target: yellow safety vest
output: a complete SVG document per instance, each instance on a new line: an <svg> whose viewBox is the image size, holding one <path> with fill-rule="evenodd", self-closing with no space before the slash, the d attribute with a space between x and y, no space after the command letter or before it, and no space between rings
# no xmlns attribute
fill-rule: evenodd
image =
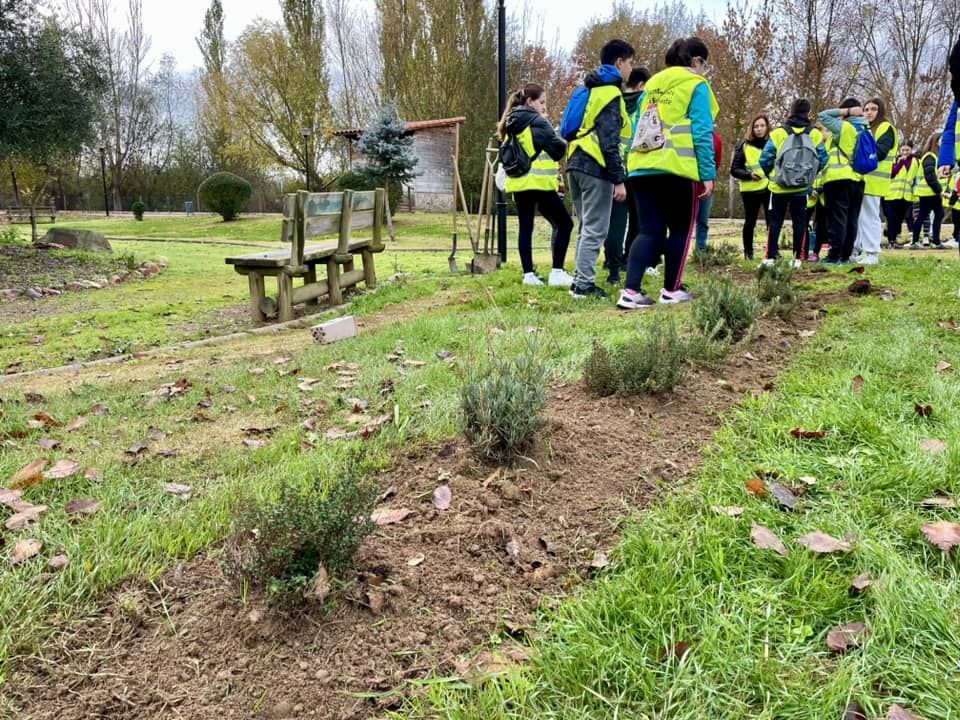
<svg viewBox="0 0 960 720"><path fill-rule="evenodd" d="M825 199L823 193L823 188L825 169L817 175L812 187L813 192L808 196L807 203L807 208L811 208L819 204L821 206L825 206Z"/></svg>
<svg viewBox="0 0 960 720"><path fill-rule="evenodd" d="M779 153L781 147L788 137L787 128L782 127L778 127L771 132L770 137L774 144L776 149L776 153ZM795 188L784 188L776 184L771 177L769 184L770 191L777 194L788 194L792 193L803 192L805 189ZM820 130L814 128L809 131L810 138L815 150L823 141L823 136ZM794 134L801 134L804 129L792 127L788 129Z"/></svg>
<svg viewBox="0 0 960 720"><path fill-rule="evenodd" d="M753 174L757 174L762 176L760 180L739 180L740 192L747 192L762 191L768 187L769 181L765 173L760 165L760 158L762 150L747 142L743 142L743 150L746 160L745 167L746 171Z"/></svg>
<svg viewBox="0 0 960 720"><path fill-rule="evenodd" d="M627 170L629 174L644 170L652 170L699 181L700 177L689 114L689 108L695 89L705 83L710 93L711 113L715 119L719 111L719 105L706 79L685 67L669 67L653 76L645 85L645 94L640 109L640 118L646 112L651 103L655 103L663 127L664 145L657 149L648 151L632 150L628 153Z"/></svg>
<svg viewBox="0 0 960 720"><path fill-rule="evenodd" d="M908 167L901 167L895 176L891 178L887 191L883 198L889 201L905 200L912 203L916 200L914 189L919 163L915 157Z"/></svg>
<svg viewBox="0 0 960 720"><path fill-rule="evenodd" d="M929 152L923 155L920 159L915 179L914 192L917 197L932 197L937 194L929 185L924 177L923 164L923 160L928 157L933 157L936 165L937 159L935 153Z"/></svg>
<svg viewBox="0 0 960 720"><path fill-rule="evenodd" d="M599 141L595 126L597 116L613 99L618 99L621 118L621 131L620 135L621 149L627 138L632 138L630 120L620 88L612 85L605 85L591 89L580 130L575 139L569 143L567 151L567 159L571 158L574 152L578 148L595 160L600 166L606 169L606 162Z"/></svg>
<svg viewBox="0 0 960 720"><path fill-rule="evenodd" d="M954 172L949 179L949 184L946 188L947 193L944 197L943 202L944 207L950 209L960 210L960 196L951 204L951 198L956 190L958 181L960 181L960 169L959 171Z"/></svg>
<svg viewBox="0 0 960 720"><path fill-rule="evenodd" d="M826 170L824 182L828 183L841 180L847 180L862 181L862 175L854 171L851 165L851 159L854 154L859 131L849 121L842 121L840 134L831 138L830 146L828 150L829 160Z"/></svg>
<svg viewBox="0 0 960 720"><path fill-rule="evenodd" d="M516 136L522 149L533 159L528 173L519 177L506 176L505 192L512 193L530 190L552 191L556 192L559 187L558 181L559 163L551 158L545 151L536 152L533 140L532 128L528 126Z"/></svg>
<svg viewBox="0 0 960 720"><path fill-rule="evenodd" d="M895 127L885 121L880 124L875 132L871 131L877 141L890 129L894 134L894 145L884 159L879 161L877 169L864 176L865 188L865 195L884 197L888 190L890 184L893 165L899 149L899 133Z"/></svg>

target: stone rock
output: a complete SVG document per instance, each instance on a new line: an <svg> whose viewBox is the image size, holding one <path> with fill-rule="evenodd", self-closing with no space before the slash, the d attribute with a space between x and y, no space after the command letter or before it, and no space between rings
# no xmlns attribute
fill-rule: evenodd
<svg viewBox="0 0 960 720"><path fill-rule="evenodd" d="M22 296L23 293L20 290L9 288L0 290L0 300L9 301L17 299Z"/></svg>
<svg viewBox="0 0 960 720"><path fill-rule="evenodd" d="M63 293L60 289L51 287L46 287L42 289L43 295L59 295Z"/></svg>
<svg viewBox="0 0 960 720"><path fill-rule="evenodd" d="M81 279L76 281L76 284L80 285L83 289L100 289L103 287L100 283L90 280L85 280Z"/></svg>
<svg viewBox="0 0 960 720"><path fill-rule="evenodd" d="M122 282L122 279L120 275L116 274L113 274L109 279L110 284L118 284Z"/></svg>
<svg viewBox="0 0 960 720"><path fill-rule="evenodd" d="M81 290L85 289L84 286L77 281L70 281L64 286L66 290L75 291Z"/></svg>
<svg viewBox="0 0 960 720"><path fill-rule="evenodd" d="M155 274L159 273L161 269L159 265L150 261L144 261L140 266L140 270L143 274L143 275L148 277Z"/></svg>
<svg viewBox="0 0 960 720"><path fill-rule="evenodd" d="M36 300L42 298L42 293L34 288L28 288L25 292L26 296L32 299Z"/></svg>
<svg viewBox="0 0 960 720"><path fill-rule="evenodd" d="M111 245L102 234L86 230L63 228L56 228L48 231L40 242L48 245L56 244L68 249L75 249L93 252L113 252Z"/></svg>

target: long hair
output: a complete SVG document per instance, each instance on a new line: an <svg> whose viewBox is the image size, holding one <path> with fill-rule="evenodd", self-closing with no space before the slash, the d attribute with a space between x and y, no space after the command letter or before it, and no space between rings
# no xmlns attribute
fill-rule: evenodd
<svg viewBox="0 0 960 720"><path fill-rule="evenodd" d="M923 154L934 152L933 147L939 143L942 135L942 131L934 131L928 138L923 147Z"/></svg>
<svg viewBox="0 0 960 720"><path fill-rule="evenodd" d="M877 117L871 125L871 130L876 130L880 123L886 121L886 106L884 101L877 96L866 101L866 104L875 104L878 109Z"/></svg>
<svg viewBox="0 0 960 720"><path fill-rule="evenodd" d="M501 141L506 138L505 128L506 122L510 113L513 109L526 103L528 99L533 100L537 100L544 94L544 89L540 84L530 82L525 84L522 88L511 95L508 99L506 107L497 127L498 136Z"/></svg>
<svg viewBox="0 0 960 720"><path fill-rule="evenodd" d="M768 139L770 132L770 122L769 118L765 113L761 113L754 116L749 125L746 137L747 142L759 139ZM766 135L762 138L760 138L754 134L754 129L755 122L759 119L764 119L766 122L766 129L767 127Z"/></svg>

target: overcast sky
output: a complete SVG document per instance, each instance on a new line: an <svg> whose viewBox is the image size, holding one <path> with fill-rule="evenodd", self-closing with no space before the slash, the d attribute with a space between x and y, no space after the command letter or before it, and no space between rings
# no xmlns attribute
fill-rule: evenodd
<svg viewBox="0 0 960 720"><path fill-rule="evenodd" d="M164 53L172 53L182 71L201 65L201 56L194 40L201 30L204 14L209 5L209 0L143 0L144 27L152 39L151 58L155 64ZM527 0L533 11L544 17L544 36L549 44L556 35L561 46L567 49L572 48L580 28L593 17L606 15L603 4L584 0ZM280 18L279 4L276 0L222 0L225 22L225 33L228 39L235 39L245 27L258 16L276 21ZM692 8L702 6L709 17L717 18L725 6L727 0L695 0L689 4ZM121 14L125 13L125 1L115 0L114 9ZM522 4L517 0L505 0L508 12ZM356 0L372 9L374 0ZM653 6L654 1L635 3L639 6Z"/></svg>

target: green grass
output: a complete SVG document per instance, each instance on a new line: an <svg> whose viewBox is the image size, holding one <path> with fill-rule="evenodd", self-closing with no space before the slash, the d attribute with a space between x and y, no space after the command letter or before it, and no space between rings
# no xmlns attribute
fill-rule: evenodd
<svg viewBox="0 0 960 720"><path fill-rule="evenodd" d="M958 510L923 511L917 503L937 493L960 494L960 383L954 373L936 373L938 360L960 361L960 336L937 326L937 320L959 312L957 262L930 263L907 258L871 271L872 281L896 286L899 298L893 303L870 297L851 312L833 313L820 333L780 377L776 392L746 399L719 434L694 482L685 490L638 516L627 530L612 567L593 585L543 618L530 666L465 692L437 681L408 710L408 715L450 718L614 718L836 720L850 701L863 704L871 717L885 717L890 704L897 702L929 720L954 720L960 716L960 565L923 540L919 526L938 519L960 520ZM790 514L745 494L744 484L758 467L779 471L791 482L803 474L817 477L817 487L801 501L801 512ZM837 657L826 648L825 636L833 626L864 620L874 633L865 647ZM812 530L855 537L855 551L845 555L815 556L794 541ZM750 539L751 520L774 530L791 549L787 559L754 547ZM863 597L847 592L852 578L869 571L876 581ZM825 440L796 440L788 432L795 427L830 430ZM686 660L663 659L663 649L683 640L692 644ZM940 438L950 447L937 457L919 449L924 438ZM746 513L738 520L715 514L711 506L743 505ZM935 406L930 420L913 413L914 401ZM851 390L851 379L859 373L866 381L860 395Z"/></svg>

